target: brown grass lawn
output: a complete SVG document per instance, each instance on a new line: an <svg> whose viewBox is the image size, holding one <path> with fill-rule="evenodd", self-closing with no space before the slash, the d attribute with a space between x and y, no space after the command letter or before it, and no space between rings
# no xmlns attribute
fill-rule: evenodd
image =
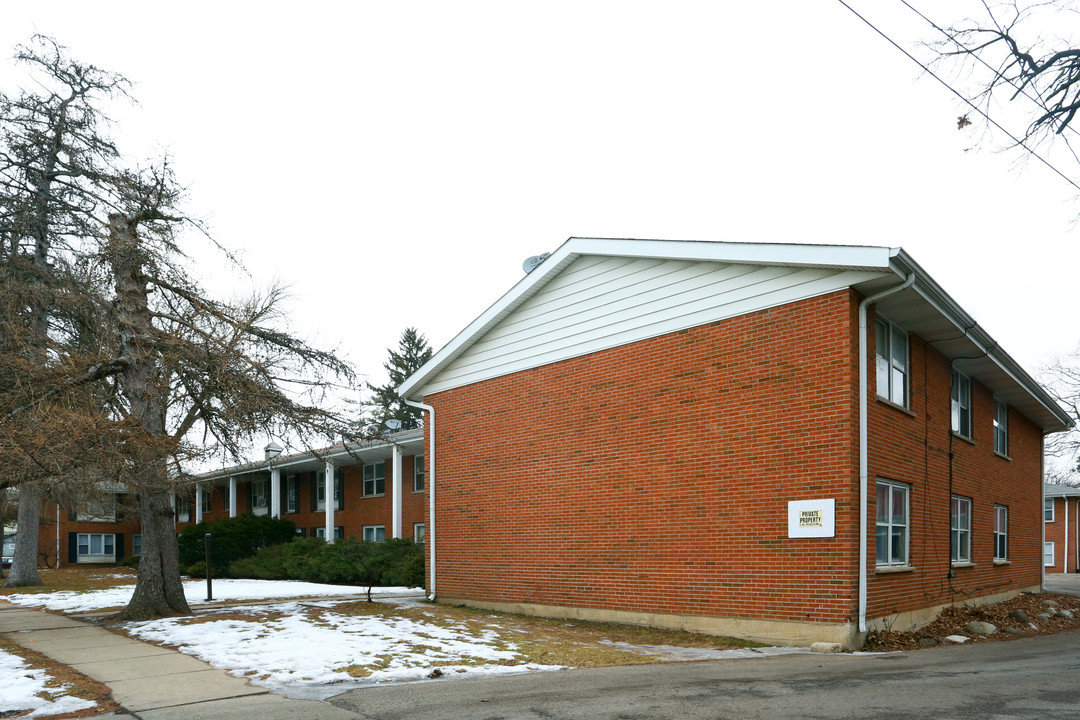
<svg viewBox="0 0 1080 720"><path fill-rule="evenodd" d="M0 598L10 594L19 594L64 591L83 591L136 583L137 571L131 568L120 566L112 567L82 567L55 569L39 569L38 574L44 585L18 588L0 588Z"/></svg>

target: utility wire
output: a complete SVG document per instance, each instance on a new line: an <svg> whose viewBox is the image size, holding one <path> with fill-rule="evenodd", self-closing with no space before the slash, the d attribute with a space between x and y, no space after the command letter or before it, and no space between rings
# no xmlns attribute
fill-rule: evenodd
<svg viewBox="0 0 1080 720"><path fill-rule="evenodd" d="M992 125L1011 139L1017 146L1021 147L1070 185L1080 192L1080 185L1057 168L1022 140L1001 125L965 96L950 85L943 79L863 16L855 10L843 0L838 0L838 2L879 35L965 103Z"/></svg>

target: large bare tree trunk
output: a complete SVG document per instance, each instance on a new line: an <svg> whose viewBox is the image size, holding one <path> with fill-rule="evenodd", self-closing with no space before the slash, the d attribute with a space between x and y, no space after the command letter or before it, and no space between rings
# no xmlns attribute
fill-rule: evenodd
<svg viewBox="0 0 1080 720"><path fill-rule="evenodd" d="M122 619L139 620L190 612L180 579L177 546L166 461L168 438L165 427L166 403L148 301L148 279L144 272L145 257L138 235L139 218L117 214L110 216L108 256L116 281L116 306L120 329L121 355L128 359L121 377L121 390L128 403L129 420L141 436L133 460L135 467L134 480L139 500L142 541L142 551L136 589L130 602L120 614Z"/></svg>
<svg viewBox="0 0 1080 720"><path fill-rule="evenodd" d="M18 524L15 552L10 573L4 583L4 587L15 587L38 586L43 584L37 572L38 538L41 504L44 498L45 486L39 482L21 484L19 491Z"/></svg>

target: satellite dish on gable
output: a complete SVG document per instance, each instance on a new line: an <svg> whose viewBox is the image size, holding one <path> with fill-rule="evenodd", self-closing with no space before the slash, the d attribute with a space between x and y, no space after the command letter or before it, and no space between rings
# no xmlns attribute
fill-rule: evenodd
<svg viewBox="0 0 1080 720"><path fill-rule="evenodd" d="M543 253L543 254L527 258L522 264L522 268L526 274L528 274L543 262L551 253Z"/></svg>
<svg viewBox="0 0 1080 720"><path fill-rule="evenodd" d="M390 419L385 422L387 428L392 431L396 431L400 429L402 425L402 421L398 419Z"/></svg>

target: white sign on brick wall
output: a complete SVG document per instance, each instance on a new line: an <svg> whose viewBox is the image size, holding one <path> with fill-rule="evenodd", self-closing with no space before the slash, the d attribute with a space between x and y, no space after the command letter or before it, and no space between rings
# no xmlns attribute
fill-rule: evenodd
<svg viewBox="0 0 1080 720"><path fill-rule="evenodd" d="M835 499L788 501L788 538L830 538L835 536Z"/></svg>

